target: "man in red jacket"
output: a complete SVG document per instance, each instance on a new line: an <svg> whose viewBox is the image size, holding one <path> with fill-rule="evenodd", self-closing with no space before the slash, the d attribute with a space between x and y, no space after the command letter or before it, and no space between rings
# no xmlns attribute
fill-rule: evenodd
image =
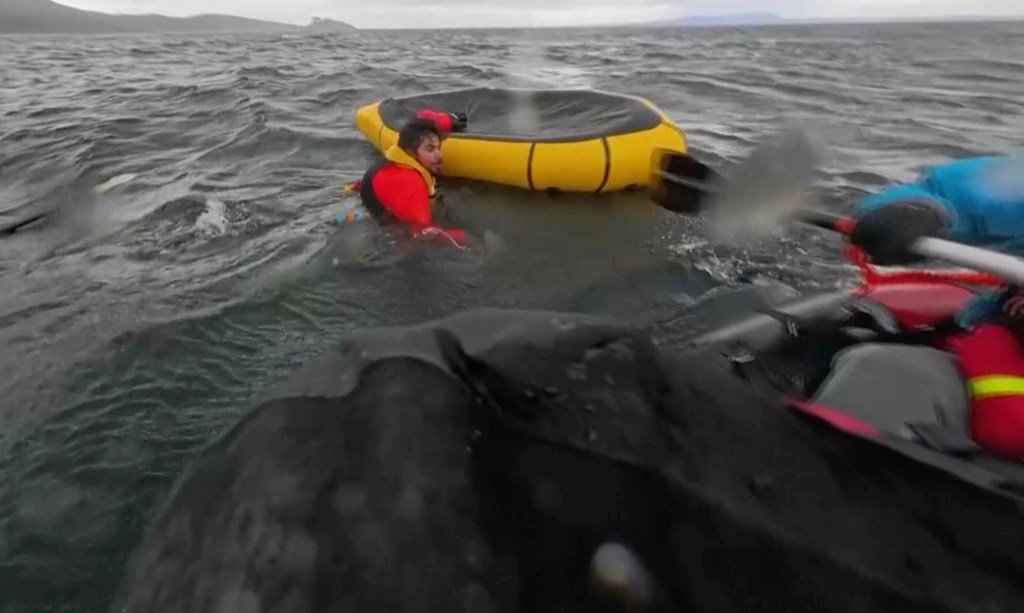
<svg viewBox="0 0 1024 613"><path fill-rule="evenodd" d="M381 222L396 222L405 225L417 237L435 236L463 246L467 244L466 231L459 229L442 228L434 224L431 207L436 195L436 175L440 172L442 160L441 145L442 135L465 128L465 115L453 115L423 110L400 130L397 144L386 151L384 160L369 169L355 188L360 192L363 204L372 215Z"/></svg>

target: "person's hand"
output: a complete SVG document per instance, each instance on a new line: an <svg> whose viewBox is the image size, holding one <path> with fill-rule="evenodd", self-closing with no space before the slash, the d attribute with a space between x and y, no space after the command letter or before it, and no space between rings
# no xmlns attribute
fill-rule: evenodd
<svg viewBox="0 0 1024 613"><path fill-rule="evenodd" d="M456 133L465 131L468 126L468 118L466 113L450 113L451 121L451 132Z"/></svg>
<svg viewBox="0 0 1024 613"><path fill-rule="evenodd" d="M863 249L877 265L901 265L920 261L924 259L910 252L907 248L918 238L929 236L942 236L948 227L949 222L944 211L937 205L915 201L908 201L885 206L866 213L858 219L849 237L851 243Z"/></svg>
<svg viewBox="0 0 1024 613"><path fill-rule="evenodd" d="M1024 296L1019 291L1015 291L1004 301L1002 309L1005 315L1013 320L1020 320L1024 319Z"/></svg>
<svg viewBox="0 0 1024 613"><path fill-rule="evenodd" d="M462 132L467 128L468 120L466 113L446 113L427 109L417 112L416 117L420 119L426 119L432 121L440 132L447 133Z"/></svg>

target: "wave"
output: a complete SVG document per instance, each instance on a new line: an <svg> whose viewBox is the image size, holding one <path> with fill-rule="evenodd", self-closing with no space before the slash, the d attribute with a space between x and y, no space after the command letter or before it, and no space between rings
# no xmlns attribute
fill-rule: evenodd
<svg viewBox="0 0 1024 613"><path fill-rule="evenodd" d="M817 189L824 207L847 211L856 199L888 183L912 179L925 163L1018 147L1024 109L1018 89L1024 25L993 25L770 28L761 30L586 30L425 33L357 32L344 37L176 36L0 39L5 91L0 110L0 208L5 217L46 207L97 222L89 234L74 234L58 220L0 242L0 338L12 348L0 362L5 424L16 415L39 421L23 433L0 428L0 524L12 590L0 590L0 610L106 610L144 523L193 453L292 370L357 325L413 321L479 304L555 308L568 304L569 285L582 287L631 258L651 257L709 271L716 284L781 284L801 290L842 286L852 278L831 237L791 228L754 246L714 245L701 221L665 216L637 194L578 201L470 183L447 182L450 212L472 229L496 230L512 247L507 261L448 255L405 254L375 225L339 230L326 222L343 207L340 179L357 177L377 156L351 123L354 110L370 100L451 87L521 84L537 87L594 87L647 97L680 122L699 158L721 169L793 117L843 129ZM660 291L653 281L629 286L625 310ZM699 319L709 303L679 295L670 308ZM140 177L95 199L93 187L124 172Z"/></svg>

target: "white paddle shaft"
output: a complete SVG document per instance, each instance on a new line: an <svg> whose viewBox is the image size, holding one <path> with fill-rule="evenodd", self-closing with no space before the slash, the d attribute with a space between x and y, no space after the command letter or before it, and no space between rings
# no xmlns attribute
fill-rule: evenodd
<svg viewBox="0 0 1024 613"><path fill-rule="evenodd" d="M923 257L940 260L966 268L970 268L995 275L1019 286L1024 287L1024 259L998 252L941 239L929 237L924 237L914 241L910 247L912 252Z"/></svg>

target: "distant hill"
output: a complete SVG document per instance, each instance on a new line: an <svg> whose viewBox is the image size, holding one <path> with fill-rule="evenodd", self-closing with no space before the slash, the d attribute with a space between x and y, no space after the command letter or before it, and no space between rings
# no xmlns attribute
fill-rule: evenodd
<svg viewBox="0 0 1024 613"><path fill-rule="evenodd" d="M202 15L184 18L177 18L158 15L115 15L72 8L47 0L0 0L0 34L25 33L62 33L85 34L116 33L177 32L306 32L318 33L326 31L337 32L355 28L342 22L314 19L313 23L305 27L288 24L224 15Z"/></svg>
<svg viewBox="0 0 1024 613"><path fill-rule="evenodd" d="M955 23L1005 21L1018 21L1024 19L1022 16L944 16L920 17L894 17L883 19L859 18L789 18L770 13L746 13L742 14L733 14L684 17L644 24L653 27L719 27L742 26L799 25L883 24L888 23Z"/></svg>
<svg viewBox="0 0 1024 613"><path fill-rule="evenodd" d="M790 20L771 13L744 13L742 14L703 15L688 16L660 22L651 25L678 26L729 26L785 24Z"/></svg>

